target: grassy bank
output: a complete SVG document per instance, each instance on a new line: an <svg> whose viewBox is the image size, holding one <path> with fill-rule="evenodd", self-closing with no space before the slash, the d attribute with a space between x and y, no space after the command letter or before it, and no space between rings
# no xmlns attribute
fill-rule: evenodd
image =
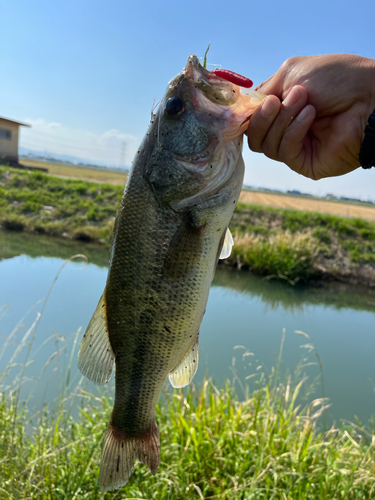
<svg viewBox="0 0 375 500"><path fill-rule="evenodd" d="M17 231L63 237L84 241L100 242L109 246L118 205L122 195L123 187L109 184L101 184L93 182L58 178L39 172L29 172L19 171L6 167L0 167L0 224L3 229Z"/></svg>
<svg viewBox="0 0 375 500"><path fill-rule="evenodd" d="M232 265L244 266L254 272L262 275L282 278L292 282L323 278L375 286L375 222L354 218L345 218L311 212L288 209L279 209L239 203L236 208L231 224L231 228L235 238L234 250L229 261Z"/></svg>
<svg viewBox="0 0 375 500"><path fill-rule="evenodd" d="M161 462L155 478L143 465L137 464L128 485L119 492L102 494L99 490L98 479L102 437L110 414L112 402L110 396L100 393L93 395L77 388L74 395L63 395L53 410L46 408L35 414L30 414L25 406L16 402L15 394L3 393L0 402L0 498L5 499L144 499L171 500L192 499L254 499L295 500L332 498L346 500L370 499L375 495L374 456L374 435L359 425L348 424L322 432L317 429L326 401L318 399L303 407L295 404L307 381L302 377L294 383L288 379L285 384L281 383L275 369L271 376L259 375L258 388L243 400L239 399L230 383L220 390L209 381L204 382L202 389L193 388L166 393L157 408L156 415L161 435ZM79 417L74 420L69 412L74 404L80 404Z"/></svg>
<svg viewBox="0 0 375 500"><path fill-rule="evenodd" d="M291 283L321 279L333 279L345 282L375 286L375 222L287 209L277 209L239 203L230 226L235 238L235 244L231 258L226 262L231 265L241 267L264 276L287 280ZM0 167L0 227L5 230L41 234L86 242L93 242L109 246L118 205L124 186L58 178L38 172L19 171L6 167Z"/></svg>

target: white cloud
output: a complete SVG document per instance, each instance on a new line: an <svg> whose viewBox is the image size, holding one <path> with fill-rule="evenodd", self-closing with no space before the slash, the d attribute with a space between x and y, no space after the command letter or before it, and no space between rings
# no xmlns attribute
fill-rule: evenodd
<svg viewBox="0 0 375 500"><path fill-rule="evenodd" d="M50 128L50 129L62 127L63 126L59 123L55 122L52 122L48 124L48 128Z"/></svg>
<svg viewBox="0 0 375 500"><path fill-rule="evenodd" d="M116 129L109 130L100 135L87 131L73 129L56 122L48 122L39 118L37 119L26 119L25 122L31 125L31 128L23 128L21 131L20 142L20 146L37 151L44 151L60 155L67 155L80 158L84 161L109 166L130 166L132 160L136 152L140 142L139 138Z"/></svg>

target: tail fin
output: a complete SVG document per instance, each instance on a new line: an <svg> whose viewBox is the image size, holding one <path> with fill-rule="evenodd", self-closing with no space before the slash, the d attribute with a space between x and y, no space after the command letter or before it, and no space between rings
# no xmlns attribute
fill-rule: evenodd
<svg viewBox="0 0 375 500"><path fill-rule="evenodd" d="M124 433L109 423L105 434L101 460L99 482L101 491L107 491L117 489L123 486L127 483L134 466L134 463L136 459L148 466L154 476L156 472L160 461L160 436L158 427L155 419L149 431L138 437L127 438Z"/></svg>

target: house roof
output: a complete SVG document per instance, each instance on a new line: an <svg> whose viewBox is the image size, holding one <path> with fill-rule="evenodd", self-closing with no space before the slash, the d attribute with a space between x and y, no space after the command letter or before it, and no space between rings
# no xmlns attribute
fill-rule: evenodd
<svg viewBox="0 0 375 500"><path fill-rule="evenodd" d="M8 122L9 122L22 126L31 127L31 125L26 123L14 120L0 116L0 120L4 120Z"/></svg>

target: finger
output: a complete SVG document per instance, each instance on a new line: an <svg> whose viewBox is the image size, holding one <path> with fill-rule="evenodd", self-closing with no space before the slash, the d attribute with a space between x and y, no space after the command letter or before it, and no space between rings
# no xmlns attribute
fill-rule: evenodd
<svg viewBox="0 0 375 500"><path fill-rule="evenodd" d="M281 99L282 99L285 94L285 88L284 90L285 82L285 76L283 71L280 68L278 71L266 80L254 88L254 90L261 92L268 95L270 94L275 95Z"/></svg>
<svg viewBox="0 0 375 500"><path fill-rule="evenodd" d="M266 98L251 118L246 133L248 136L248 144L250 149L255 152L262 152L262 144L274 120L279 112L281 104L279 100L276 96L271 95Z"/></svg>
<svg viewBox="0 0 375 500"><path fill-rule="evenodd" d="M262 144L262 150L265 155L272 159L279 161L279 150L282 139L287 129L290 125L294 117L298 115L302 109L306 106L308 97L307 92L302 86L294 86L291 90L282 104L278 115L274 120Z"/></svg>
<svg viewBox="0 0 375 500"><path fill-rule="evenodd" d="M280 143L278 154L279 160L287 164L291 169L308 177L315 178L312 166L312 155L311 142L308 133L316 115L316 109L311 105L306 105L288 127L284 134Z"/></svg>
<svg viewBox="0 0 375 500"><path fill-rule="evenodd" d="M270 94L275 95L281 99L282 95L282 83L276 74L275 74L254 88L255 91L258 91L268 95Z"/></svg>
<svg viewBox="0 0 375 500"><path fill-rule="evenodd" d="M254 88L255 91L263 91L263 93L265 93L264 91L265 87L269 86L275 77L275 74L274 74L266 80L261 83Z"/></svg>

